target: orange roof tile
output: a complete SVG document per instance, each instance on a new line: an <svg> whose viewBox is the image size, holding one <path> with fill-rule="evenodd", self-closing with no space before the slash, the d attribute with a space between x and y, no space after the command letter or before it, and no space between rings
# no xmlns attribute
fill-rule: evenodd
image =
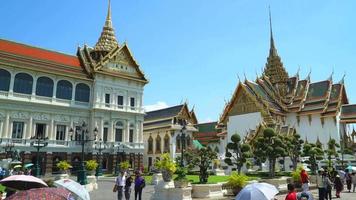
<svg viewBox="0 0 356 200"><path fill-rule="evenodd" d="M0 39L0 51L6 52L12 54L29 57L31 58L49 61L54 62L60 64L76 67L81 67L80 62L78 57L57 52L47 50L30 46L9 41Z"/></svg>

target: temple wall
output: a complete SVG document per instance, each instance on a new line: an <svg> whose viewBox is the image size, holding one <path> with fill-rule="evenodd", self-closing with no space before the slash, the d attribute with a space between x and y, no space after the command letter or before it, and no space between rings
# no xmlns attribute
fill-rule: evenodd
<svg viewBox="0 0 356 200"><path fill-rule="evenodd" d="M291 126L296 128L297 133L300 134L302 139L304 140L307 138L308 142L314 143L316 142L318 137L319 137L320 142L326 147L327 142L328 142L330 137L334 139L339 143L340 141L338 127L336 122L335 124L333 117L330 117L324 118L324 125L322 125L321 118L319 114L317 114L311 115L311 120L309 120L309 116L300 116L300 120L298 124L296 114L292 113L288 115L287 116L286 123Z"/></svg>
<svg viewBox="0 0 356 200"><path fill-rule="evenodd" d="M256 112L252 113L244 114L241 115L229 116L229 119L227 123L227 131L228 135L227 136L227 141L229 142L231 141L231 137L233 134L238 133L241 137L241 138L245 137L247 132L251 129L251 130L255 130L258 125L263 121L263 119L260 112Z"/></svg>

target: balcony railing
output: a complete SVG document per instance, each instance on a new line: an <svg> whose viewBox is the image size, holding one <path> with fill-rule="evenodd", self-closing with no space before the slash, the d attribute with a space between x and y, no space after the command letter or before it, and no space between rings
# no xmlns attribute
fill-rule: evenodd
<svg viewBox="0 0 356 200"><path fill-rule="evenodd" d="M114 110L126 112L133 112L144 113L144 109L140 107L132 107L128 105L124 105L110 104L100 102L96 102L94 105L95 108L99 108L111 110Z"/></svg>

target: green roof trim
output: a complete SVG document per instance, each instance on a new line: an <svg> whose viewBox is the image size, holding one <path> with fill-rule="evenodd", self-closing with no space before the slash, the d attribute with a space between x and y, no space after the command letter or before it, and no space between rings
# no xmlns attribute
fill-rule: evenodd
<svg viewBox="0 0 356 200"><path fill-rule="evenodd" d="M198 140L193 140L193 145L196 149L200 149L204 147Z"/></svg>

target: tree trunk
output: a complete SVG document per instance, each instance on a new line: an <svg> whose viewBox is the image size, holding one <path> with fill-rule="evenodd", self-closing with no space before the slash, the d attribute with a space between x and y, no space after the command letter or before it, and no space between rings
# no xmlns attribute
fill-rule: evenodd
<svg viewBox="0 0 356 200"><path fill-rule="evenodd" d="M297 157L293 157L292 160L293 170L296 170L297 168Z"/></svg>
<svg viewBox="0 0 356 200"><path fill-rule="evenodd" d="M238 166L237 169L238 174L241 174L241 168L243 167Z"/></svg>

